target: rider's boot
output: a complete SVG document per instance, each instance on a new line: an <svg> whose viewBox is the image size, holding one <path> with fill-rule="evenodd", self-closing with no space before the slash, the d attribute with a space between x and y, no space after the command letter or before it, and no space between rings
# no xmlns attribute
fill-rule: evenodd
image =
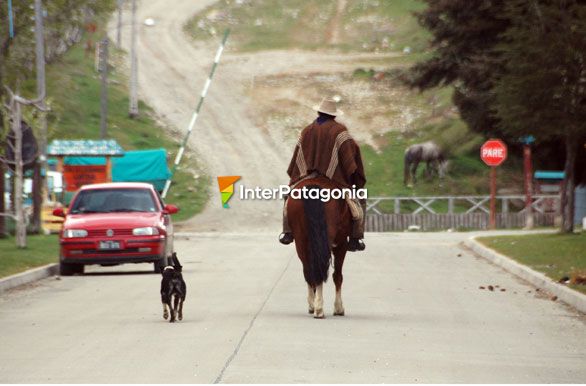
<svg viewBox="0 0 586 386"><path fill-rule="evenodd" d="M294 238L291 232L282 232L279 236L279 242L284 245L287 245L293 242L294 240Z"/></svg>
<svg viewBox="0 0 586 386"><path fill-rule="evenodd" d="M365 245L362 239L350 237L349 239L348 246L348 251L350 252L361 251L365 250Z"/></svg>
<svg viewBox="0 0 586 386"><path fill-rule="evenodd" d="M288 219L286 211L286 205L287 201L285 199L285 203L283 213L283 231L279 236L279 242L284 245L286 245L291 244L294 240L294 238L288 222Z"/></svg>
<svg viewBox="0 0 586 386"><path fill-rule="evenodd" d="M361 200L360 204L362 205L363 215L361 219L353 220L352 225L352 230L351 234L349 238L348 247L348 251L352 252L365 250L366 246L362 239L364 238L364 225L366 208L366 204L365 200Z"/></svg>

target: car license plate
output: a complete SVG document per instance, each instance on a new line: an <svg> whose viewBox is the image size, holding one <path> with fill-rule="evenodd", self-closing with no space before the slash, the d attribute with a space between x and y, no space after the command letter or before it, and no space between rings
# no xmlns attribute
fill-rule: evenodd
<svg viewBox="0 0 586 386"><path fill-rule="evenodd" d="M106 241L100 241L99 244L99 249L102 250L113 250L120 249L120 242L118 241L113 241L110 240Z"/></svg>

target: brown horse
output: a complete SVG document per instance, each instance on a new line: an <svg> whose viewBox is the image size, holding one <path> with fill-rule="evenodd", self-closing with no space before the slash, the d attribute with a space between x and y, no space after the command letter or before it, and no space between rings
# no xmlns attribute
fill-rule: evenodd
<svg viewBox="0 0 586 386"><path fill-rule="evenodd" d="M341 296L341 290L343 278L342 269L347 249L348 240L351 230L351 213L344 199L334 199L324 202L319 199L301 199L297 200L290 197L287 203L287 211L290 226L294 236L297 253L303 265L303 274L308 286L308 295L309 313L313 314L315 318L324 318L323 303L323 283L327 281L332 252L334 256L334 269L333 278L336 290L336 296L334 306L334 315L344 315L344 309ZM318 177L303 181L294 188L306 188L333 189L338 187L326 177Z"/></svg>

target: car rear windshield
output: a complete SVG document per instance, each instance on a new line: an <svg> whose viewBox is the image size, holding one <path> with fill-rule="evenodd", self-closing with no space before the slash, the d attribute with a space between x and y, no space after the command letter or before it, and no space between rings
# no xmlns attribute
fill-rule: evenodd
<svg viewBox="0 0 586 386"><path fill-rule="evenodd" d="M106 189L84 190L79 193L76 198L71 207L70 214L95 213L130 212L153 212L157 211L157 205L149 189L133 188Z"/></svg>

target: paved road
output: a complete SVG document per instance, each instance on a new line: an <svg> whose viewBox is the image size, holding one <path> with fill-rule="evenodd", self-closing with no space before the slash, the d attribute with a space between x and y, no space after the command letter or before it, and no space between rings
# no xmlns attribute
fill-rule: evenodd
<svg viewBox="0 0 586 386"><path fill-rule="evenodd" d="M399 234L369 235L367 253L349 255L345 268L345 317L333 317L333 283L328 283L325 292L327 319L318 321L306 314L306 290L294 248L276 245L273 234L226 235L203 234L176 242L185 270L189 291L184 321L172 325L163 321L158 295L159 278L145 265L91 269L89 275L47 280L0 296L0 382L120 382L244 382L548 382L583 382L586 377L586 319L563 305L536 294L536 290L458 246L467 234ZM477 288L497 284L507 292L491 292Z"/></svg>

